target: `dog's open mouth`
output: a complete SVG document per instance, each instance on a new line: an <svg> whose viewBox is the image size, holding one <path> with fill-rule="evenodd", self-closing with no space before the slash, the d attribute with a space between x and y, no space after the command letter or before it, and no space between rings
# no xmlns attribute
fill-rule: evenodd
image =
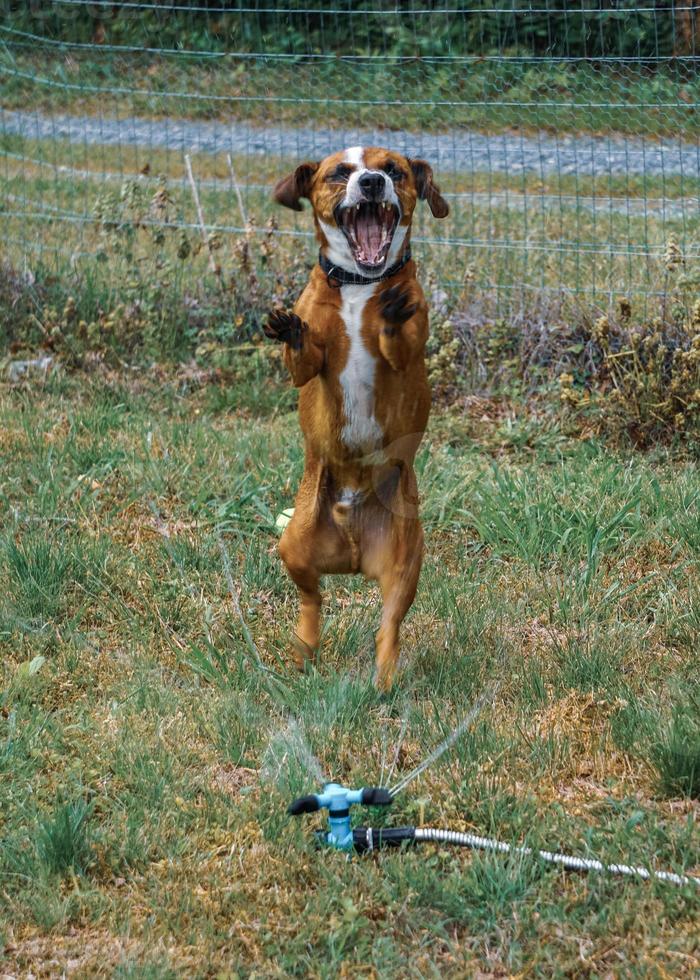
<svg viewBox="0 0 700 980"><path fill-rule="evenodd" d="M359 266L369 271L380 271L386 261L400 215L397 207L389 202L372 202L366 201L358 204L336 209L336 222L344 233L349 244L355 261Z"/></svg>

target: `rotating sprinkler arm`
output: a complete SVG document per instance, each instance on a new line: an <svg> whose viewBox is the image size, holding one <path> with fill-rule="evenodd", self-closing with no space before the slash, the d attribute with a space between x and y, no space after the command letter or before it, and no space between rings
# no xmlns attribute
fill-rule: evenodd
<svg viewBox="0 0 700 980"><path fill-rule="evenodd" d="M350 821L350 806L358 804L369 806L388 805L392 802L392 795L387 789L379 787L367 787L357 790L351 790L334 783L328 783L321 794L312 794L295 800L289 805L287 813L294 816L315 812L327 808L329 817L329 830L321 835L325 843L337 849L352 851L356 847Z"/></svg>

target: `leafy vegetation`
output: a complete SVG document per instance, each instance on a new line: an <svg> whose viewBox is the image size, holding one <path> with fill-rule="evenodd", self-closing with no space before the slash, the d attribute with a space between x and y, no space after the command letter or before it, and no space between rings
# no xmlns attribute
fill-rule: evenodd
<svg viewBox="0 0 700 980"><path fill-rule="evenodd" d="M326 10L322 4L310 5L307 0L287 0L281 10L273 4L242 4L236 0L201 0L196 4L175 1L166 5L147 4L123 8L118 4L57 4L49 2L26 4L16 0L3 0L5 24L58 40L85 43L190 49L195 52L260 51L301 55L330 50L337 54L388 54L394 56L441 56L454 52L487 55L502 53L596 58L613 56L650 58L694 52L697 27L693 10L670 11L665 0L653 0L641 6L636 0L617 0L613 3L588 0L573 7L564 0L548 0L544 10L521 0L502 10L485 0L473 0L466 9L462 0L413 0L406 11L390 0L340 1ZM430 19L430 30L421 29Z"/></svg>

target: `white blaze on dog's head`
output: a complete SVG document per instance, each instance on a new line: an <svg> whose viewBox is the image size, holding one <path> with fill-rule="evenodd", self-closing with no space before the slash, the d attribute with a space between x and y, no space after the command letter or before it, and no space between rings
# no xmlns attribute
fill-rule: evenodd
<svg viewBox="0 0 700 980"><path fill-rule="evenodd" d="M346 149L343 153L343 161L357 168L364 166L363 156L364 158L364 149L360 146L355 146Z"/></svg>
<svg viewBox="0 0 700 980"><path fill-rule="evenodd" d="M389 150L356 146L337 153L318 163L303 164L276 186L275 197L281 204L301 211L300 198L307 197L312 203L318 237L327 259L334 265L369 278L378 278L400 258L408 239L413 211L418 198L426 199L434 216L445 217L449 208L432 181L432 170L425 161L409 159Z"/></svg>

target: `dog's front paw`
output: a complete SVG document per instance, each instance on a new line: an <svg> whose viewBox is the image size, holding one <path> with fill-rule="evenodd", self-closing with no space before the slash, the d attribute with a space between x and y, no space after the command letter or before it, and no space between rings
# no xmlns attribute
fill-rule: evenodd
<svg viewBox="0 0 700 980"><path fill-rule="evenodd" d="M380 295L380 311L387 325L383 331L390 335L394 334L398 328L409 320L417 310L417 303L411 303L408 291L397 285L387 289Z"/></svg>
<svg viewBox="0 0 700 980"><path fill-rule="evenodd" d="M263 327L263 331L268 338L274 341L287 344L295 350L301 350L304 332L308 329L308 325L295 314L282 310L275 310L270 313L267 321Z"/></svg>

